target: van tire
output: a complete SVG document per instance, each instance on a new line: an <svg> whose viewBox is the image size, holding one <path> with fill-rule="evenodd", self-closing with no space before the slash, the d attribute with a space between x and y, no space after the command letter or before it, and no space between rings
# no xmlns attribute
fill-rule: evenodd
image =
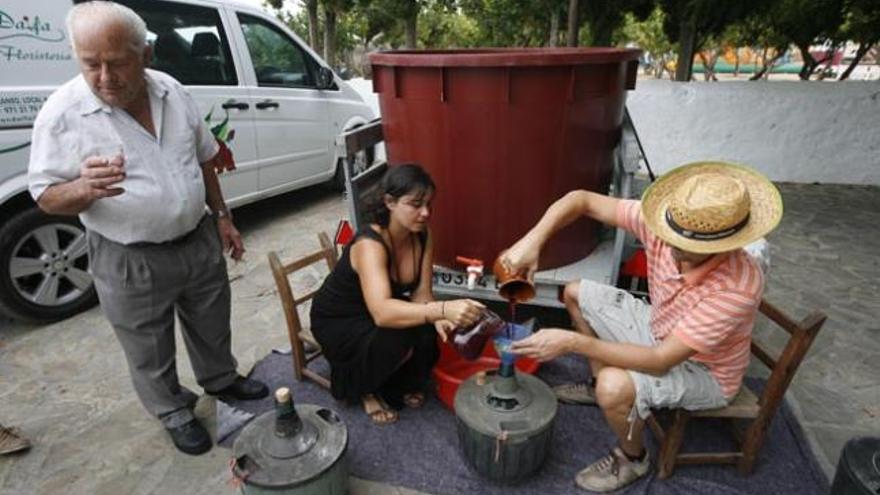
<svg viewBox="0 0 880 495"><path fill-rule="evenodd" d="M53 321L67 318L97 304L97 297L92 279L88 272L88 261L84 228L76 217L49 215L33 206L15 215L0 228L0 310L10 316L29 321ZM49 289L47 293L39 295L39 288ZM22 260L33 259L30 264Z"/></svg>
<svg viewBox="0 0 880 495"><path fill-rule="evenodd" d="M375 148L371 146L355 155L355 164L354 169L355 173L360 173L372 166L374 164L375 154ZM344 158L340 158L337 162L336 172L331 180L331 185L334 190L341 191L345 191Z"/></svg>

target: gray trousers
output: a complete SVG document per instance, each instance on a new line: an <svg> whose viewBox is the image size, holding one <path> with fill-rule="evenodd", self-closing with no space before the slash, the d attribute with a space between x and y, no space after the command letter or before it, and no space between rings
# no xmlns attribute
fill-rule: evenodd
<svg viewBox="0 0 880 495"><path fill-rule="evenodd" d="M179 241L154 245L123 245L112 241L92 231L88 232L90 267L101 306L112 326L125 354L136 393L147 410L161 419L165 427L177 427L193 419L192 408L198 398L194 393L180 385L176 367L175 312L180 319L183 338L198 384L207 391L217 391L231 384L236 376L236 362L231 352L230 317L230 288L221 244L213 217L206 216L196 229Z"/></svg>

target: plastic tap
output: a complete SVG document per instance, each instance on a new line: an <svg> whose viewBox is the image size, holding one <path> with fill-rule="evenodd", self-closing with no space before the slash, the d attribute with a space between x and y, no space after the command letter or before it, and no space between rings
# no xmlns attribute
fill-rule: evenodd
<svg viewBox="0 0 880 495"><path fill-rule="evenodd" d="M466 265L467 279L467 286L468 290L475 290L477 280L484 274L484 265L482 260L464 257L462 256L457 256L456 261L465 265Z"/></svg>

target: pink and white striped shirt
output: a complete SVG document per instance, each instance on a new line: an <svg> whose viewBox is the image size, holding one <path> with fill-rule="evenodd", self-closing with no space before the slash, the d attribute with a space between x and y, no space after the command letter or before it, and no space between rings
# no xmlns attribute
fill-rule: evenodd
<svg viewBox="0 0 880 495"><path fill-rule="evenodd" d="M672 248L650 232L643 220L640 201L621 200L617 210L618 224L638 237L645 246L648 263L649 291L652 305L651 320L651 331L657 341L661 341L669 335L674 335L698 353L689 359L706 365L728 399L732 398L738 391L750 359L751 335L764 287L764 277L757 263L742 249L716 255L697 267L682 273L672 256Z"/></svg>

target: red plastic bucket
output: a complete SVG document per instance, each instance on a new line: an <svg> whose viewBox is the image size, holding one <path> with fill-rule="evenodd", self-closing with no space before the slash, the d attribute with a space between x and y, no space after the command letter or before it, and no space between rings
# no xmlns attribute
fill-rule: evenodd
<svg viewBox="0 0 880 495"><path fill-rule="evenodd" d="M440 357L433 370L433 374L436 384L436 392L438 397L449 409L453 409L455 393L462 382L477 372L499 368L501 362L491 342L485 346L480 358L470 361L461 358L449 343L444 343L438 340L438 344L440 348ZM526 358L521 358L516 361L515 366L521 372L531 374L536 373L540 366L539 362Z"/></svg>
<svg viewBox="0 0 880 495"><path fill-rule="evenodd" d="M419 162L430 172L438 187L432 220L435 262L453 269L456 256L465 256L491 263L500 252L529 230L552 202L574 188L606 192L611 180L614 149L620 138L627 89L634 89L639 50L607 48L522 48L445 51L394 51L371 54L374 91L378 93L389 163ZM584 218L558 234L542 251L541 268L560 267L586 256L597 245L596 224Z"/></svg>

